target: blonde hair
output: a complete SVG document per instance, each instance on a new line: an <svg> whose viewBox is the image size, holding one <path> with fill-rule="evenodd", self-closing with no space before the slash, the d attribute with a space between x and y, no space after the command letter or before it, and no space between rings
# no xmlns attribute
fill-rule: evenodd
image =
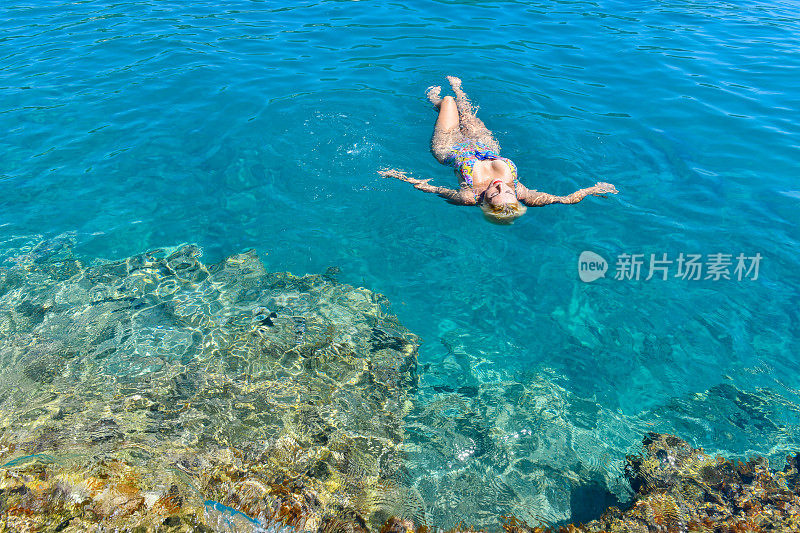
<svg viewBox="0 0 800 533"><path fill-rule="evenodd" d="M480 206L484 216L489 222L501 225L512 225L516 218L520 217L527 211L527 207L519 202L501 204L499 205L493 205L486 201L482 201Z"/></svg>

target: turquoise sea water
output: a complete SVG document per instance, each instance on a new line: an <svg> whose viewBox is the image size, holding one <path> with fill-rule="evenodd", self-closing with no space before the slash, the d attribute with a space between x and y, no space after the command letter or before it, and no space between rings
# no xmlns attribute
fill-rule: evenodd
<svg viewBox="0 0 800 533"><path fill-rule="evenodd" d="M198 243L208 262L253 247L271 268L300 274L340 266L339 280L386 294L402 323L422 337L420 383L406 427L406 481L424 500L429 522L446 528L460 522L493 525L499 513L552 522L589 519L603 505L627 498L620 467L625 454L636 451L644 431L673 431L698 446L729 455L765 454L777 462L786 451L800 449L799 361L800 145L800 21L791 2L614 2L330 1L315 2L4 2L0 10L0 252L6 258L32 242L71 235L81 256L115 258L182 242ZM615 183L619 196L531 210L511 228L488 225L475 208L456 207L375 173L387 165L454 187L454 176L427 152L435 114L423 96L426 86L445 83L444 75L457 75L528 187L562 195L600 180ZM673 277L633 280L613 280L616 257L620 254L762 255L758 279L685 280ZM578 277L578 255L588 249L610 262L607 278L584 284Z"/></svg>

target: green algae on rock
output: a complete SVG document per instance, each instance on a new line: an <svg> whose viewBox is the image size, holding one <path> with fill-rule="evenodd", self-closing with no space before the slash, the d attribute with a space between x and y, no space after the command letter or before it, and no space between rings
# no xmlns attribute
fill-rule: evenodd
<svg viewBox="0 0 800 533"><path fill-rule="evenodd" d="M128 530L141 529L257 531L278 523L306 530L374 529L393 514L424 522L421 502L400 483L402 421L409 404L407 394L416 384L417 338L386 313L386 299L367 290L336 283L331 277L268 272L253 252L232 256L217 264L203 265L199 248L189 245L142 254L120 261L83 264L64 246L39 246L0 272L0 530Z"/></svg>

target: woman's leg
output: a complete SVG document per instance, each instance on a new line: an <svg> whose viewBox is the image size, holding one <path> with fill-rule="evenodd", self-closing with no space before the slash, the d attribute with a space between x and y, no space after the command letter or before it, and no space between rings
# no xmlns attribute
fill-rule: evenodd
<svg viewBox="0 0 800 533"><path fill-rule="evenodd" d="M493 136L492 133L476 115L470 102L462 87L462 83L460 79L452 76L447 77L456 95L456 103L458 111L460 115L460 127L463 135L468 139L482 143L492 150L499 153L500 149L500 145Z"/></svg>
<svg viewBox="0 0 800 533"><path fill-rule="evenodd" d="M455 100L450 96L439 98L441 87L433 87L428 90L428 97L432 104L439 109L439 113L435 126L433 135L431 141L431 151L436 159L442 164L446 164L445 161L450 154L454 145L464 140L460 130L459 112Z"/></svg>

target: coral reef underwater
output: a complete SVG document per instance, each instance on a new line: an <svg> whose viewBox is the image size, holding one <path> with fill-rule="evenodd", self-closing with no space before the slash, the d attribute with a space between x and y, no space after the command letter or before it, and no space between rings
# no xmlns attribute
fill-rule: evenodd
<svg viewBox="0 0 800 533"><path fill-rule="evenodd" d="M336 282L334 269L320 276L268 272L254 252L235 255L215 264L203 264L199 248L190 245L138 255L121 261L84 263L73 255L69 241L52 241L29 246L22 254L5 257L0 273L0 531L123 531L338 532L425 533L438 525L428 523L421 494L403 479L404 424L417 383L417 338L386 311L386 299L375 293ZM612 507L592 522L551 527L498 516L498 528L510 533L563 532L703 532L800 531L800 455L789 457L782 472L771 469L762 458L738 463L708 454L675 436L652 433L645 437L642 454L628 457L624 472L635 498L622 508Z"/></svg>

